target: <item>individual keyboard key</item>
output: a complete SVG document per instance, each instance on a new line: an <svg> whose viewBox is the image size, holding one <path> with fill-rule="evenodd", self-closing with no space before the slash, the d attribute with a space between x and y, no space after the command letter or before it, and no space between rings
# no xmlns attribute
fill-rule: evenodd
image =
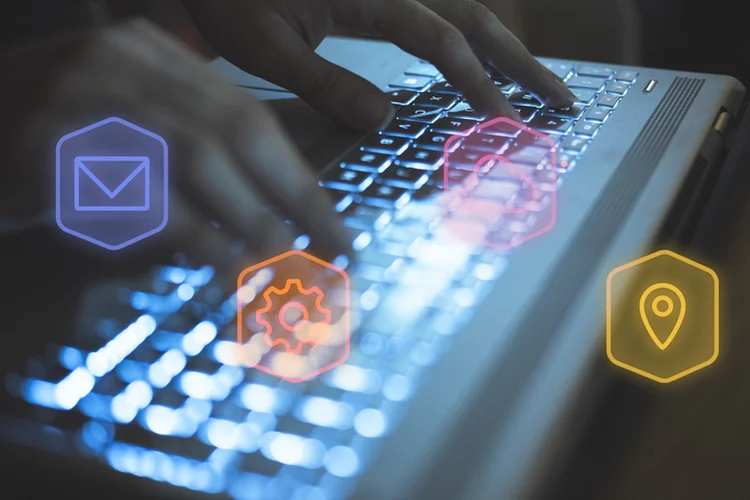
<svg viewBox="0 0 750 500"><path fill-rule="evenodd" d="M594 135L599 128L601 124L593 122L579 121L574 127L572 132L576 135L580 135L590 137Z"/></svg>
<svg viewBox="0 0 750 500"><path fill-rule="evenodd" d="M388 93L388 94L393 105L404 106L412 103L420 93L408 90L395 90Z"/></svg>
<svg viewBox="0 0 750 500"><path fill-rule="evenodd" d="M376 183L377 184L373 184L362 193L362 204L396 210L402 207L408 203L410 196L408 190Z"/></svg>
<svg viewBox="0 0 750 500"><path fill-rule="evenodd" d="M557 166L558 170L564 172L568 171L572 169L575 163L577 157L574 153L564 152L556 155Z"/></svg>
<svg viewBox="0 0 750 500"><path fill-rule="evenodd" d="M509 180L503 181L490 180L486 179L480 181L475 189L470 193L470 199L475 199L490 200L505 206L521 189L521 181L516 182Z"/></svg>
<svg viewBox="0 0 750 500"><path fill-rule="evenodd" d="M478 133L481 134L494 135L508 137L514 137L518 135L521 130L519 127L504 121L497 121L481 128ZM529 108L534 112L535 110Z"/></svg>
<svg viewBox="0 0 750 500"><path fill-rule="evenodd" d="M504 148L510 139L503 136L499 136L483 134L474 134L467 138L463 143L463 147L469 150L484 152L491 154L499 154Z"/></svg>
<svg viewBox="0 0 750 500"><path fill-rule="evenodd" d="M446 81L436 83L430 87L429 91L432 93L441 94L459 95L462 93Z"/></svg>
<svg viewBox="0 0 750 500"><path fill-rule="evenodd" d="M344 220L344 224L355 229L363 231L381 230L391 222L393 216L391 212L385 211L381 208L356 204L350 205L342 214Z"/></svg>
<svg viewBox="0 0 750 500"><path fill-rule="evenodd" d="M483 115L474 110L468 102L462 101L448 110L447 117L452 118L466 119L471 120L478 121L482 121L486 119L486 115Z"/></svg>
<svg viewBox="0 0 750 500"><path fill-rule="evenodd" d="M564 63L549 63L545 65L556 75L560 78L564 80L572 73L574 69L572 65Z"/></svg>
<svg viewBox="0 0 750 500"><path fill-rule="evenodd" d="M537 112L537 108L529 107L514 107L514 109L518 114L523 122L528 122L534 117Z"/></svg>
<svg viewBox="0 0 750 500"><path fill-rule="evenodd" d="M390 83L390 87L396 88L413 90L418 91L422 91L426 89L435 78L430 77L420 76L405 75L399 77Z"/></svg>
<svg viewBox="0 0 750 500"><path fill-rule="evenodd" d="M360 151L352 151L344 157L340 165L351 170L359 170L365 172L371 172L376 173L385 170L391 163L390 154L372 153Z"/></svg>
<svg viewBox="0 0 750 500"><path fill-rule="evenodd" d="M449 156L448 165L449 170L465 170L473 172L481 159L487 156L487 152L466 149L462 147ZM491 168L491 165L483 165L479 167L479 172L483 172Z"/></svg>
<svg viewBox="0 0 750 500"><path fill-rule="evenodd" d="M430 77L434 78L440 76L440 71L431 64L427 63L419 62L413 65L406 70L405 73L407 75Z"/></svg>
<svg viewBox="0 0 750 500"><path fill-rule="evenodd" d="M398 120L415 121L423 123L433 123L442 115L443 110L439 108L429 108L420 106L410 105L404 107L400 110L398 112L396 116Z"/></svg>
<svg viewBox="0 0 750 500"><path fill-rule="evenodd" d="M501 92L506 95L509 95L519 90L521 89L514 83L509 83L501 85L500 83L496 82L495 82L500 88Z"/></svg>
<svg viewBox="0 0 750 500"><path fill-rule="evenodd" d="M438 132L428 131L420 136L419 138L414 141L414 146L421 149L426 149L443 152L446 146L446 144L453 135ZM454 140L451 144L451 151L455 150L460 145L461 141L459 140Z"/></svg>
<svg viewBox="0 0 750 500"><path fill-rule="evenodd" d="M550 153L550 148L531 146L519 145L513 142L503 154L503 156L513 164L521 164L535 166L540 164Z"/></svg>
<svg viewBox="0 0 750 500"><path fill-rule="evenodd" d="M629 84L622 82L612 82L607 85L605 91L611 93L621 95L625 94L629 88Z"/></svg>
<svg viewBox="0 0 750 500"><path fill-rule="evenodd" d="M407 167L411 169L428 170L435 170L442 164L443 158L443 153L442 148L438 151L423 149L418 149L413 147L408 149L396 159L397 165Z"/></svg>
<svg viewBox="0 0 750 500"><path fill-rule="evenodd" d="M544 133L564 134L569 130L573 122L572 120L553 116L547 116L543 113L536 115L529 123L529 126Z"/></svg>
<svg viewBox="0 0 750 500"><path fill-rule="evenodd" d="M431 129L432 131L456 135L467 136L473 131L476 125L476 122L468 120L464 120L456 118L442 118L434 123Z"/></svg>
<svg viewBox="0 0 750 500"><path fill-rule="evenodd" d="M615 79L619 81L623 81L629 83L634 83L638 76L638 72L625 70L623 71L617 71L616 76L615 74Z"/></svg>
<svg viewBox="0 0 750 500"><path fill-rule="evenodd" d="M509 98L509 100L513 105L537 108L541 108L544 104L531 94L527 92L523 91L519 91L512 94Z"/></svg>
<svg viewBox="0 0 750 500"><path fill-rule="evenodd" d="M372 152L392 155L396 155L406 150L409 144L409 139L398 137L392 137L377 135L367 136L360 146L361 150Z"/></svg>
<svg viewBox="0 0 750 500"><path fill-rule="evenodd" d="M360 192L367 188L373 181L373 177L370 173L346 169L340 167L327 171L318 183L323 187L351 192Z"/></svg>
<svg viewBox="0 0 750 500"><path fill-rule="evenodd" d="M419 136L427 129L427 125L418 122L401 120L393 120L381 133L382 135L408 138L413 139Z"/></svg>
<svg viewBox="0 0 750 500"><path fill-rule="evenodd" d="M577 153L582 151L584 147L588 144L588 140L584 138L580 137L570 136L565 136L561 143L561 147L564 151L568 151Z"/></svg>
<svg viewBox="0 0 750 500"><path fill-rule="evenodd" d="M584 117L586 120L597 121L603 122L608 116L610 111L608 109L600 107L592 107L585 113Z"/></svg>
<svg viewBox="0 0 750 500"><path fill-rule="evenodd" d="M578 102L586 104L590 104L595 96L596 96L596 92L590 89L572 88L571 91L575 96Z"/></svg>
<svg viewBox="0 0 750 500"><path fill-rule="evenodd" d="M581 76L577 76L570 78L567 82L568 87L584 88L588 89L599 90L606 84L607 80L602 78L591 77Z"/></svg>
<svg viewBox="0 0 750 500"><path fill-rule="evenodd" d="M609 108L613 108L616 106L620 99L619 95L603 93L597 98L596 105L599 106Z"/></svg>
<svg viewBox="0 0 750 500"><path fill-rule="evenodd" d="M459 98L456 96L448 94L441 94L428 92L424 92L414 101L414 105L433 108L439 108L444 110L450 108L458 102Z"/></svg>
<svg viewBox="0 0 750 500"><path fill-rule="evenodd" d="M588 76L604 78L606 79L612 76L614 70L608 67L590 66L582 66L577 71L577 76Z"/></svg>
<svg viewBox="0 0 750 500"><path fill-rule="evenodd" d="M571 107L559 108L548 108L544 110L544 115L559 117L563 118L574 119L578 118L582 115L584 107L580 106L569 106Z"/></svg>
<svg viewBox="0 0 750 500"><path fill-rule="evenodd" d="M420 189L429 179L429 175L426 171L412 168L397 166L392 166L378 177L377 182L384 185L412 190Z"/></svg>

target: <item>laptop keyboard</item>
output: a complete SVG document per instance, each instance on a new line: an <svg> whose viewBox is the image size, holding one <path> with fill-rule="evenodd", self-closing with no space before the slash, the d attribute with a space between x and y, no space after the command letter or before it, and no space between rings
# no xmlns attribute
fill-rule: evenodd
<svg viewBox="0 0 750 500"><path fill-rule="evenodd" d="M466 139L483 119L432 66L421 61L392 83L390 95L398 115L384 131L369 135L334 168L326 170L319 183L332 194L347 226L356 231L354 262L333 262L349 272L355 322L352 326L352 351L346 363L305 383L290 384L254 369L242 367L231 354L235 343L236 296L215 285L212 267L190 268L183 264L155 269L139 289L122 288L117 293L118 313L102 317L92 332L80 332L71 345L49 345L45 352L27 362L25 372L10 375L5 386L15 399L9 414L2 418L3 437L59 453L98 458L117 471L235 499L335 499L347 497L377 452L381 439L397 426L408 407L409 400L507 266L509 253L482 244L454 244L441 236L444 208L437 199L443 191L443 147L454 134L464 137L453 145L465 155L509 152L513 146L513 134L488 136L477 144ZM616 71L602 66L550 63L549 68L566 80L580 102L568 109L550 109L500 74L491 75L528 125L548 135L556 142L558 188L637 78L634 71ZM489 230L524 232L512 217ZM458 180L472 172L458 170L450 175ZM307 239L302 236L295 245L304 250ZM529 154L523 161L541 161Z"/></svg>

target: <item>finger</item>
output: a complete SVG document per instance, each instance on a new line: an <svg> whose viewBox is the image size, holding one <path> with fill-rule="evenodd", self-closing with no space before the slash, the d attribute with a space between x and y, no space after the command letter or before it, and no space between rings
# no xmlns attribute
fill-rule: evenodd
<svg viewBox="0 0 750 500"><path fill-rule="evenodd" d="M460 31L450 23L428 8L413 0L393 0L386 2L363 2L360 9L354 7L355 2L342 2L340 18L354 27L370 30L377 29L392 42L404 50L416 56L431 62L442 72L448 81L462 92L476 110L489 116L503 116L515 119L519 118L508 101L487 75L485 69Z"/></svg>
<svg viewBox="0 0 750 500"><path fill-rule="evenodd" d="M321 112L335 120L364 131L381 130L393 119L395 111L385 94L368 81L322 58L313 51L288 24L279 19L273 26L266 26L269 45L267 49L250 57L244 51L237 57L232 58L233 63L244 69L291 91Z"/></svg>
<svg viewBox="0 0 750 500"><path fill-rule="evenodd" d="M137 23L111 29L104 41L120 55L116 65L109 64L109 73L103 77L108 80L127 79L131 85L119 91L136 95L141 105L163 109L176 113L179 119L211 131L263 198L280 209L311 237L312 244L331 254L345 253L351 250L351 237L338 222L332 204L276 119L259 103L252 100L240 89L230 86L172 39L145 23ZM216 205L216 209L226 213L226 202L218 199L209 202ZM143 74L136 80L130 74L135 68ZM207 186L217 194L218 186Z"/></svg>
<svg viewBox="0 0 750 500"><path fill-rule="evenodd" d="M563 107L573 104L575 97L562 80L532 56L522 43L500 21L493 10L477 0L456 0L448 2L437 1L434 8L436 12L456 25L467 38L469 42L486 62L538 97L547 105Z"/></svg>

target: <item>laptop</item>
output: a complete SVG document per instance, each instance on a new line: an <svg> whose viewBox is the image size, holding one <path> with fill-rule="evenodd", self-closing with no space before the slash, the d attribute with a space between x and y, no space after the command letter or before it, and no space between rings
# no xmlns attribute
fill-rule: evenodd
<svg viewBox="0 0 750 500"><path fill-rule="evenodd" d="M563 437L561 423L584 418L588 407L576 404L594 364L604 359L604 284L609 270L648 253L665 230L674 236L696 226L705 205L726 195L739 160L725 162L726 154L749 142L747 120L737 133L744 112L744 87L731 77L576 61L541 59L567 82L580 101L570 110L549 110L501 74L490 75L517 108L525 126L551 139L557 160L537 167L539 172L552 170L556 212L553 227L517 244L445 246L433 237L446 211L425 209L454 182L480 175L469 167L455 177L446 174L445 142L456 136L467 143L484 122L432 66L382 41L330 37L319 48L320 55L359 74L389 93L397 110L396 124L382 133L360 134L333 124L287 92L217 59L211 66L276 109L294 139L320 173L320 188L328 190L347 226L359 234L355 257L346 265L358 320L351 333L351 351L346 362L305 382L295 383L228 361L223 354L235 338L236 291L217 287L211 262L195 263L185 254L139 278L115 281L93 295L73 276L97 274L93 264L72 251L59 259L72 269L70 282L45 284L60 291L62 306L35 302L33 278L10 272L10 284L20 288L9 307L0 431L4 467L29 488L60 490L86 497L279 499L530 498L554 469L553 456ZM137 339L102 377L86 375L88 357L124 334ZM514 217L512 231L503 218L489 229L516 243L534 224ZM13 255L32 257L40 252L28 245L45 237L20 235L6 246ZM497 154L506 153L518 136L497 133ZM72 405L60 406L59 391L76 392ZM225 391L196 391L222 382ZM148 322L149 334L132 336ZM155 370L169 379L154 383Z"/></svg>

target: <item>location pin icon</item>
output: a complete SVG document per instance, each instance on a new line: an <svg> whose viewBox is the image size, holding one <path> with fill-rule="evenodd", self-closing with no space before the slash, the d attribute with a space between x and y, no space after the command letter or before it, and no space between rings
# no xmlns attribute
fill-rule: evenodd
<svg viewBox="0 0 750 500"><path fill-rule="evenodd" d="M653 341L661 350L665 350L675 338L683 322L686 311L686 300L680 289L670 283L657 283L648 287L641 295L639 305L640 316L649 335ZM653 294L658 290L669 290L677 297L678 305L673 298L665 294ZM657 334L656 330L663 334L670 331L663 342ZM649 311L656 317L652 323L649 317Z"/></svg>

